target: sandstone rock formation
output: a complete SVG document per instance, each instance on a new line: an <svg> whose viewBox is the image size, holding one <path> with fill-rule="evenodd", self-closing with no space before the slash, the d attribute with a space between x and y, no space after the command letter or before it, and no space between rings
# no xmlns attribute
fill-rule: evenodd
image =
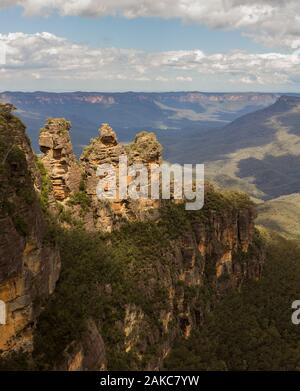
<svg viewBox="0 0 300 391"><path fill-rule="evenodd" d="M109 256L109 262L114 257L113 272L118 271L122 281L108 281L87 287L96 290L97 309L103 309L103 313L88 315L88 319L84 319L85 329L76 340L61 347L61 360L54 369L71 370L102 370L109 367L108 351L115 350L134 359L134 369L159 369L178 336L189 337L194 328L203 323L206 312L211 305L211 298L203 297L204 290L210 290L216 299L230 289L239 288L246 279L260 279L264 257L263 249L255 242L254 211L252 204L239 195L233 194L221 195L210 186L206 188L206 203L204 209L195 213L173 208L173 202L163 206L160 200L143 199L131 200L119 195L114 200L102 201L98 199L96 192L99 179L96 172L99 165L110 164L118 170L121 155L127 156L129 164L143 164L150 170L152 164L160 164L162 160L162 149L153 133L140 132L132 143L125 145L119 144L115 133L108 124L103 124L97 136L84 151L78 162L74 156L69 134L70 123L62 119L50 119L41 131L40 144L43 155L41 159L46 172L41 174L24 131L24 126L11 114L12 106L5 106L0 113L0 300L4 301L7 311L7 324L0 326L0 349L7 351L23 347L30 351L32 331L41 308L41 302L53 292L60 270L60 257L54 242L47 234L47 227L36 194L42 194L46 175L50 182L49 197L57 207L53 208L54 215L60 223L62 213L68 212L88 231L114 232L105 243ZM129 240L121 229L123 223L128 221L145 222L132 231ZM111 312L113 320L105 329L102 324L108 321L106 310ZM94 273L96 268L93 264L85 273ZM129 184L136 179L133 175L128 174ZM149 243L152 231L156 236L154 242ZM101 335L103 329L112 334ZM66 228L73 228L71 220ZM146 231L145 235L139 231L142 227ZM127 289L131 289L130 294L126 297ZM122 291L122 297L114 297ZM113 279L114 273L108 274Z"/></svg>
<svg viewBox="0 0 300 391"><path fill-rule="evenodd" d="M119 227L122 222L130 220L141 220L155 216L159 202L147 199L132 200L120 197L118 191L119 175L119 160L121 156L126 156L128 160L128 164L141 163L148 165L161 162L161 155L162 149L153 133L143 132L137 135L133 143L125 146L118 143L116 135L112 128L107 124L103 124L99 130L99 136L91 141L90 145L86 147L80 159L83 169L85 180L85 186L86 192L92 201L93 219L94 229L105 231L112 231L113 228ZM97 185L99 179L96 174L97 167L104 164L110 164L116 169L117 197L113 200L106 202L99 200L96 193ZM86 219L87 222L86 227L92 228L91 220ZM127 180L129 184L134 178L128 175ZM105 180L109 180L108 176Z"/></svg>
<svg viewBox="0 0 300 391"><path fill-rule="evenodd" d="M99 130L99 134L84 150L78 163L74 155L69 133L70 123L63 119L49 119L44 128L41 129L39 142L40 148L43 153L41 160L46 170L52 185L52 195L55 200L63 203L65 210L72 214L73 218L82 222L86 229L110 232L115 228L120 227L124 221L140 220L153 218L157 218L157 209L161 203L157 200L150 200L146 198L137 200L133 200L119 196L118 185L116 186L117 196L112 200L99 200L96 192L99 179L97 175L97 169L100 165L109 164L116 169L116 183L119 184L119 160L121 156L127 156L128 164L143 163L150 170L151 164L159 164L161 160L162 147L158 142L154 133L142 132L136 136L134 142L128 145L123 145L118 142L115 132L108 124L103 124ZM128 184L133 181L136 177L127 175Z"/></svg>
<svg viewBox="0 0 300 391"><path fill-rule="evenodd" d="M84 173L85 181L85 186L86 192L93 204L91 205L93 220L87 216L88 220L88 224L87 225L89 229L95 229L103 231L111 231L113 227L119 219L118 210L121 214L123 209L124 211L122 200L116 199L111 202L101 202L97 197L96 190L99 179L96 173L98 166L104 164L110 164L117 169L119 162L119 157L125 154L125 150L124 146L119 144L115 133L108 124L103 124L99 131L98 137L92 139L90 144L85 149L80 158Z"/></svg>
<svg viewBox="0 0 300 391"><path fill-rule="evenodd" d="M0 350L5 352L22 348L29 351L32 347L32 330L41 309L41 302L53 292L60 272L60 256L55 244L47 241L47 229L35 189L39 187L41 179L29 141L25 134L25 128L21 122L11 114L12 107L0 105L0 300L4 301L6 312L6 322L0 326Z"/></svg>
<svg viewBox="0 0 300 391"><path fill-rule="evenodd" d="M66 348L63 354L64 356L63 363L60 367L56 368L57 370L72 371L87 371L85 370L103 371L107 369L107 361L104 342L94 321L90 319L87 322L86 330L82 336L81 340L78 342L74 341L71 345Z"/></svg>
<svg viewBox="0 0 300 391"><path fill-rule="evenodd" d="M49 119L43 129L41 129L39 141L40 147L43 154L42 161L47 171L52 183L54 196L57 201L64 201L73 192L78 191L81 175L81 171L74 155L69 133L70 127L70 123L64 119Z"/></svg>

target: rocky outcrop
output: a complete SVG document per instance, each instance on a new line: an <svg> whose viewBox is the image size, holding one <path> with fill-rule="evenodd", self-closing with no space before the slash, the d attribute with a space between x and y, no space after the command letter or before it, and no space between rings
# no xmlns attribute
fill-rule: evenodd
<svg viewBox="0 0 300 391"><path fill-rule="evenodd" d="M25 134L25 127L18 119L11 114L12 107L0 106L0 246L0 300L4 303L6 315L4 324L0 325L0 351L5 352L21 348L27 350L32 349L32 330L41 309L41 302L53 292L60 272L60 256L55 244L47 240L47 225L44 219L36 191L40 187L41 180L34 155L31 149L30 143Z"/></svg>
<svg viewBox="0 0 300 391"><path fill-rule="evenodd" d="M206 310L204 306L212 304L204 304L199 296L200 291L210 288L218 297L233 288L239 288L244 280L260 278L264 256L255 243L254 210L250 202L238 194L229 193L225 196L218 193L208 184L205 195L207 204L201 212L189 214L191 220L187 228L175 241L171 242L155 264L146 268L147 279L141 278L137 281L137 289L148 297L156 297L157 290L167 292L164 298L164 304L156 314L160 326L155 326L149 321L149 317L136 302L126 302L124 317L120 322L124 339L124 351L137 357L137 362L142 363L149 348L149 344L157 346L157 354L143 367L147 369L155 369L159 368L177 336L182 335L188 338L193 329L204 320ZM107 124L103 124L99 130L99 134L85 149L79 160L82 174L81 198L87 196L88 206L83 213L79 213L80 205L65 203L82 221L87 229L110 232L121 227L124 221L148 221L152 219L159 222L161 204L161 200L141 199L135 200L119 197L117 185L117 197L113 200L105 202L98 199L96 192L98 182L97 169L100 165L109 164L115 168L118 176L120 156L126 156L129 165L142 163L150 173L151 166L162 162L162 148L153 133L142 132L137 135L132 143L125 145L119 144L114 130ZM66 367L80 367L84 358L83 349L77 345L76 354L66 363ZM128 184L136 179L128 174ZM68 199L72 200L74 193L70 192ZM104 174L104 179L109 180L109 174ZM147 191L151 190L149 182Z"/></svg>
<svg viewBox="0 0 300 391"><path fill-rule="evenodd" d="M149 200L148 198L133 200L120 195L116 185L117 196L112 200L101 200L96 196L97 185L100 179L97 175L97 169L100 165L109 164L116 169L116 180L118 185L120 156L126 156L129 165L143 163L150 170L151 164L160 164L162 149L154 133L142 132L137 135L133 143L125 146L119 143L113 130L107 123L101 126L98 137L92 139L90 145L86 147L78 163L73 153L69 132L71 124L63 119L50 119L40 133L40 148L43 153L41 160L45 167L52 185L52 195L56 201L62 203L65 210L84 225L86 229L99 231L110 232L115 228L120 227L124 221L132 221L157 218L157 211L160 204L159 200ZM136 176L127 174L128 183L132 183ZM150 178L148 186L150 192ZM108 174L105 180L109 179Z"/></svg>
<svg viewBox="0 0 300 391"><path fill-rule="evenodd" d="M206 186L205 205L201 211L188 212L174 203L148 199L132 200L118 194L114 200L104 201L98 199L96 192L98 182L97 167L103 164L110 164L118 171L122 154L127 157L129 165L143 163L149 172L151 166L162 162L162 149L153 133L142 132L128 145L120 144L113 129L107 124L102 125L97 136L83 152L79 162L75 159L70 138L70 123L62 119L50 119L41 131L40 144L43 155L41 159L45 172L41 172L24 131L24 127L11 113L12 107L5 105L0 112L0 225L0 298L5 304L6 325L0 325L0 348L6 352L20 348L32 350L32 333L43 302L53 291L60 272L60 259L58 251L48 232L38 198L45 190L45 175L50 202L56 205L51 211L60 223L67 212L88 231L112 232L112 235L101 235L103 258L93 264L88 264L89 256L85 257L87 278L82 279L82 269L71 271L67 287L74 286L72 278L83 284L90 283L101 265L104 274L108 268L109 281L102 280L88 286L86 292L95 289L95 295L91 295L91 303L96 304L97 311L86 311L84 302L80 307L83 323L79 333L69 334L66 346L59 346L59 364L53 366L54 357L48 367L63 370L104 370L110 367L112 352L116 363L131 360L129 369L160 369L178 336L189 338L192 331L204 322L207 314L217 299L231 289L239 289L245 280L260 278L265 255L257 239L254 224L255 212L248 198L235 193L221 194L210 186ZM129 226L122 232L122 224L129 221L141 223ZM93 251L96 244L92 242L83 251ZM128 172L128 184L137 179ZM62 225L72 229L72 220ZM46 355L42 350L37 357ZM72 262L72 268L79 264Z"/></svg>
<svg viewBox="0 0 300 391"><path fill-rule="evenodd" d="M146 297L157 297L157 291L165 292L161 304L153 306L158 321L154 322L140 306L130 302L126 307L123 324L124 342L125 351L137 357L137 367L149 370L156 370L160 368L164 359L172 348L174 342L178 336L189 337L192 331L203 324L209 310L215 301L231 289L239 289L246 280L256 280L261 277L264 260L264 251L262 246L256 242L256 233L253 222L255 217L255 212L252 206L234 207L228 199L228 206L218 211L210 209L204 210L201 218L192 218L191 230L188 229L173 242L168 247L151 266L147 265L147 279L140 279L137 289ZM151 358L144 359L155 346L155 353ZM207 191L208 198L212 190Z"/></svg>
<svg viewBox="0 0 300 391"><path fill-rule="evenodd" d="M127 147L127 151L129 156L129 160L130 164L138 163L142 163L147 165L154 164L162 164L162 145L158 142L155 134L150 132L142 131L135 136L134 142Z"/></svg>
<svg viewBox="0 0 300 391"><path fill-rule="evenodd" d="M97 186L99 179L96 172L99 165L105 164L109 164L116 168L119 166L119 157L125 154L125 150L124 146L119 144L115 133L108 124L103 124L99 131L98 137L94 138L89 145L85 149L80 159L83 168L85 181L85 190L91 201L91 207L89 212L84 218L86 227L91 230L111 231L118 222L126 213L124 200L117 198L110 202L101 202L98 198L96 192Z"/></svg>
<svg viewBox="0 0 300 391"><path fill-rule="evenodd" d="M81 172L73 151L72 144L70 138L69 131L71 126L69 122L64 119L59 119L48 119L45 127L41 129L39 141L41 151L43 154L42 161L47 171L52 183L54 198L59 201L64 201L73 192L78 191L81 177Z"/></svg>
<svg viewBox="0 0 300 391"><path fill-rule="evenodd" d="M109 231L120 226L125 221L149 219L156 215L157 209L159 202L154 200L145 199L134 200L120 196L118 191L119 175L119 162L120 156L126 156L129 165L137 163L142 163L150 166L151 163L160 163L162 149L153 133L143 132L137 135L133 143L125 146L118 143L116 134L108 124L103 124L99 130L99 134L98 138L93 139L90 145L86 147L80 159L86 180L86 191L92 202L93 215L94 219L93 223L96 230ZM116 169L117 197L109 202L103 202L97 198L96 190L99 179L96 174L97 167L104 164L110 164ZM128 185L136 178L128 174L127 177ZM92 228L91 219L87 224L88 227ZM110 179L107 176L106 180Z"/></svg>
<svg viewBox="0 0 300 391"><path fill-rule="evenodd" d="M86 329L80 341L71 343L65 350L63 354L63 363L60 367L56 368L57 370L72 371L87 371L85 370L103 371L107 369L107 361L104 342L94 321L90 319L87 323Z"/></svg>

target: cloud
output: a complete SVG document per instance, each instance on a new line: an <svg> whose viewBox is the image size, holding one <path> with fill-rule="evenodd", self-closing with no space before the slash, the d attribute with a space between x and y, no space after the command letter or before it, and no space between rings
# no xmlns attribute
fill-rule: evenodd
<svg viewBox="0 0 300 391"><path fill-rule="evenodd" d="M21 6L24 10L25 15L48 15L54 12L64 15L71 15L95 17L100 17L110 15L119 15L127 18L150 17L158 17L166 19L178 18L186 22L193 22L202 24L214 29L238 29L252 38L270 47L282 47L293 49L300 47L300 0L170 0L91 0L0 0L0 8L16 5Z"/></svg>
<svg viewBox="0 0 300 391"><path fill-rule="evenodd" d="M0 65L6 63L6 45L2 42L0 42Z"/></svg>
<svg viewBox="0 0 300 391"><path fill-rule="evenodd" d="M176 78L177 81L187 82L191 82L193 81L192 77L179 76L177 77Z"/></svg>
<svg viewBox="0 0 300 391"><path fill-rule="evenodd" d="M0 45L6 45L6 63L0 66L2 79L21 80L67 80L72 81L83 80L124 80L142 82L151 81L164 82L173 81L189 83L204 80L208 77L219 77L230 83L240 83L244 84L282 86L300 79L300 56L299 52L288 54L272 52L255 54L242 51L233 51L225 54L221 53L206 54L200 50L190 50L155 52L151 53L133 49L105 48L92 48L86 45L74 43L66 39L49 33L44 32L35 34L11 33L6 35L0 34Z"/></svg>

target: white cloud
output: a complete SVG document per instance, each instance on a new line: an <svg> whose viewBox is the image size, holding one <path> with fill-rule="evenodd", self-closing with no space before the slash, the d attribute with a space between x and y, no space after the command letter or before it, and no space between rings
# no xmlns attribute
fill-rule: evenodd
<svg viewBox="0 0 300 391"><path fill-rule="evenodd" d="M72 0L68 1L62 0L0 0L0 8L16 5L23 7L25 14L30 15L34 14L45 15L55 12L65 15L77 15L95 17L95 16L120 15L127 18L148 17L159 17L167 19L178 18L187 22L194 22L206 25L212 28L239 29L256 40L273 47L280 46L294 49L300 47L300 0L158 0Z"/></svg>
<svg viewBox="0 0 300 391"><path fill-rule="evenodd" d="M155 80L159 82L167 82L170 80L166 77L162 76L158 76L154 78L156 79Z"/></svg>
<svg viewBox="0 0 300 391"><path fill-rule="evenodd" d="M289 55L275 52L254 54L242 51L235 51L227 53L206 54L199 50L155 52L151 53L132 49L102 48L91 48L85 45L75 43L46 32L33 34L13 33L5 35L0 35L0 44L6 45L6 63L0 66L1 70L1 79L10 79L14 81L25 80L30 84L30 80L68 80L74 83L78 80L87 81L112 80L144 82L184 82L189 83L204 80L208 77L218 77L226 82L270 86L282 86L299 79L300 73L300 55L297 51Z"/></svg>
<svg viewBox="0 0 300 391"><path fill-rule="evenodd" d="M187 82L191 82L193 81L192 77L179 76L177 77L176 78L177 81Z"/></svg>
<svg viewBox="0 0 300 391"><path fill-rule="evenodd" d="M0 65L6 63L6 45L2 42L0 42Z"/></svg>

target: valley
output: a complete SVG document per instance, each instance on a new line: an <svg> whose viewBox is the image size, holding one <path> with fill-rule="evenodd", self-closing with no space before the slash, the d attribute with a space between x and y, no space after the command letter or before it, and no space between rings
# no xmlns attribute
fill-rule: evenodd
<svg viewBox="0 0 300 391"><path fill-rule="evenodd" d="M94 129L98 127L100 123L109 123L118 133L120 141L127 142L139 131L143 129L154 131L160 136L164 137L165 133L170 133L171 137L183 137L185 133L195 130L219 127L230 122L242 115L274 103L279 95L273 94L238 93L232 94L191 92L149 93L137 93L133 92L119 93L84 92L64 93L58 93L36 92L32 93L12 92L2 92L0 96L0 102L11 103L18 109L17 113L27 126L27 131L32 141L34 149L38 152L38 142L39 130L44 124L47 118L56 117L64 117L71 121L73 125L71 134L75 153L79 156L84 146L88 144L94 133Z"/></svg>
<svg viewBox="0 0 300 391"><path fill-rule="evenodd" d="M48 117L65 117L72 122L71 137L75 154L80 155L84 147L88 144L100 122L109 122L117 131L120 142L126 144L142 129L155 132L164 149L164 159L172 163L205 163L207 178L221 187L246 191L265 212L272 209L273 201L269 207L269 200L300 192L300 131L298 125L300 121L300 99L296 95L264 94L255 93L233 94L189 92L163 93L66 93L58 94L38 92L34 93L5 92L0 95L0 100L9 101L18 108L17 113L24 120L35 151L39 149L37 141L40 129ZM276 228L278 224L273 223L271 227ZM291 207L286 204L285 211ZM279 204L284 205L281 198ZM290 237L295 237L292 231Z"/></svg>
<svg viewBox="0 0 300 391"><path fill-rule="evenodd" d="M182 205L160 200L149 202L118 199L112 202L101 203L96 196L96 167L104 161L118 167L118 156L126 151L131 162L163 162L161 139L170 140L171 130L160 137L159 133L139 132L131 142L119 142L117 135L108 124L103 124L78 159L73 148L71 122L63 118L49 118L39 132L39 145L41 152L37 157L33 152L23 124L13 113L14 107L10 104L0 105L1 128L0 149L2 156L0 203L2 231L0 238L1 273L0 296L7 307L7 321L2 332L0 369L35 370L137 370L178 369L178 361L183 369L220 370L294 369L298 361L298 354L285 363L280 357L293 356L293 341L298 333L279 312L285 315L292 296L287 286L293 285L293 295L300 291L297 276L299 253L299 176L298 172L299 140L297 122L300 104L300 98L283 96L270 106L245 115L222 127L212 127L202 131L188 130L179 150L176 138L164 144L167 161L180 162L188 156L193 163L201 156L205 160L207 180L204 209L187 213ZM244 341L251 338L252 350L260 353L261 361L254 360ZM218 326L221 308L225 309L226 329ZM253 325L242 333L241 322ZM290 254L284 265L280 264L283 254ZM280 358L273 354L273 347L279 350ZM12 206L17 203L22 206L19 211ZM251 307L250 315L242 309ZM32 280L39 282L33 290ZM274 316L273 307L280 308ZM264 319L261 312L268 308ZM266 292L275 292L270 298ZM17 240L18 246L11 250ZM186 117L191 111L184 111Z"/></svg>
<svg viewBox="0 0 300 391"><path fill-rule="evenodd" d="M300 0L241 0L0 0L0 372L1 388L21 387L32 390L42 384L50 387L94 389L105 386L132 390L141 386L171 386L238 389L277 386L297 388L299 384L300 358Z"/></svg>

